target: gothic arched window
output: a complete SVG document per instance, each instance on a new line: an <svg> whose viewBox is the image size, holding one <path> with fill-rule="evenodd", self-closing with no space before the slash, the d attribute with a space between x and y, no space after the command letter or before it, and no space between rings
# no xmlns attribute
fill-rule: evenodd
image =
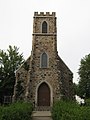
<svg viewBox="0 0 90 120"><path fill-rule="evenodd" d="M41 68L47 68L48 64L48 57L46 53L43 53L41 56Z"/></svg>
<svg viewBox="0 0 90 120"><path fill-rule="evenodd" d="M47 22L45 20L42 24L42 33L47 33Z"/></svg>

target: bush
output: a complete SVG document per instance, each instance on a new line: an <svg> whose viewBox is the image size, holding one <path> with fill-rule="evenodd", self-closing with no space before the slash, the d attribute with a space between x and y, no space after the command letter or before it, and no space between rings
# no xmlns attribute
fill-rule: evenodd
<svg viewBox="0 0 90 120"><path fill-rule="evenodd" d="M23 102L20 102L12 104L10 106L4 107L0 107L0 120L31 120L32 108L33 110L32 104L30 103Z"/></svg>
<svg viewBox="0 0 90 120"><path fill-rule="evenodd" d="M86 106L90 106L90 99L86 99Z"/></svg>
<svg viewBox="0 0 90 120"><path fill-rule="evenodd" d="M76 103L72 101L71 102L69 101L60 101L56 102L53 106L52 111L52 116L53 120L90 120L90 113L89 115L90 111L90 107L89 106L87 107L85 106L81 106Z"/></svg>

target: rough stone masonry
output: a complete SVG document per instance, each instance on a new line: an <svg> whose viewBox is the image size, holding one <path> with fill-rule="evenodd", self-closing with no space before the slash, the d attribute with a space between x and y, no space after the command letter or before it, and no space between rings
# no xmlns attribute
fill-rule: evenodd
<svg viewBox="0 0 90 120"><path fill-rule="evenodd" d="M51 13L47 12L46 13L42 12L39 13L37 12L34 13L33 21L33 25L32 44L32 49L30 57L25 61L25 63L18 68L16 72L16 82L14 87L14 91L13 100L15 101L20 100L31 101L34 105L35 107L40 106L52 106L55 101L62 99L73 99L73 84L72 80L73 78L73 74L71 71L63 61L58 54L57 47L57 34L56 17L56 13L54 12Z"/></svg>

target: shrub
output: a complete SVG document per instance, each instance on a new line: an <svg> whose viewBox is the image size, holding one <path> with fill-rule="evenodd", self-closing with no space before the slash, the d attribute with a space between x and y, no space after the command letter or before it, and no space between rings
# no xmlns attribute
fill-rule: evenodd
<svg viewBox="0 0 90 120"><path fill-rule="evenodd" d="M0 107L0 120L31 120L31 116L32 110L33 108L31 103L22 102L18 102L18 103L11 104L10 106L4 107Z"/></svg>
<svg viewBox="0 0 90 120"><path fill-rule="evenodd" d="M90 99L86 99L86 106L90 106Z"/></svg>
<svg viewBox="0 0 90 120"><path fill-rule="evenodd" d="M81 106L76 103L72 101L71 102L69 101L58 101L53 105L52 112L52 116L53 120L90 120L90 113L89 115L90 111L90 107L82 106Z"/></svg>

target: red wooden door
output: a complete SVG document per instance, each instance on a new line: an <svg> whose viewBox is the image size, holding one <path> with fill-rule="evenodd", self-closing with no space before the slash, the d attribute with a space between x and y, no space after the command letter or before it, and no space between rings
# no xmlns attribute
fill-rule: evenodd
<svg viewBox="0 0 90 120"><path fill-rule="evenodd" d="M38 90L38 106L50 106L50 91L49 87L46 83L42 83L39 87Z"/></svg>

